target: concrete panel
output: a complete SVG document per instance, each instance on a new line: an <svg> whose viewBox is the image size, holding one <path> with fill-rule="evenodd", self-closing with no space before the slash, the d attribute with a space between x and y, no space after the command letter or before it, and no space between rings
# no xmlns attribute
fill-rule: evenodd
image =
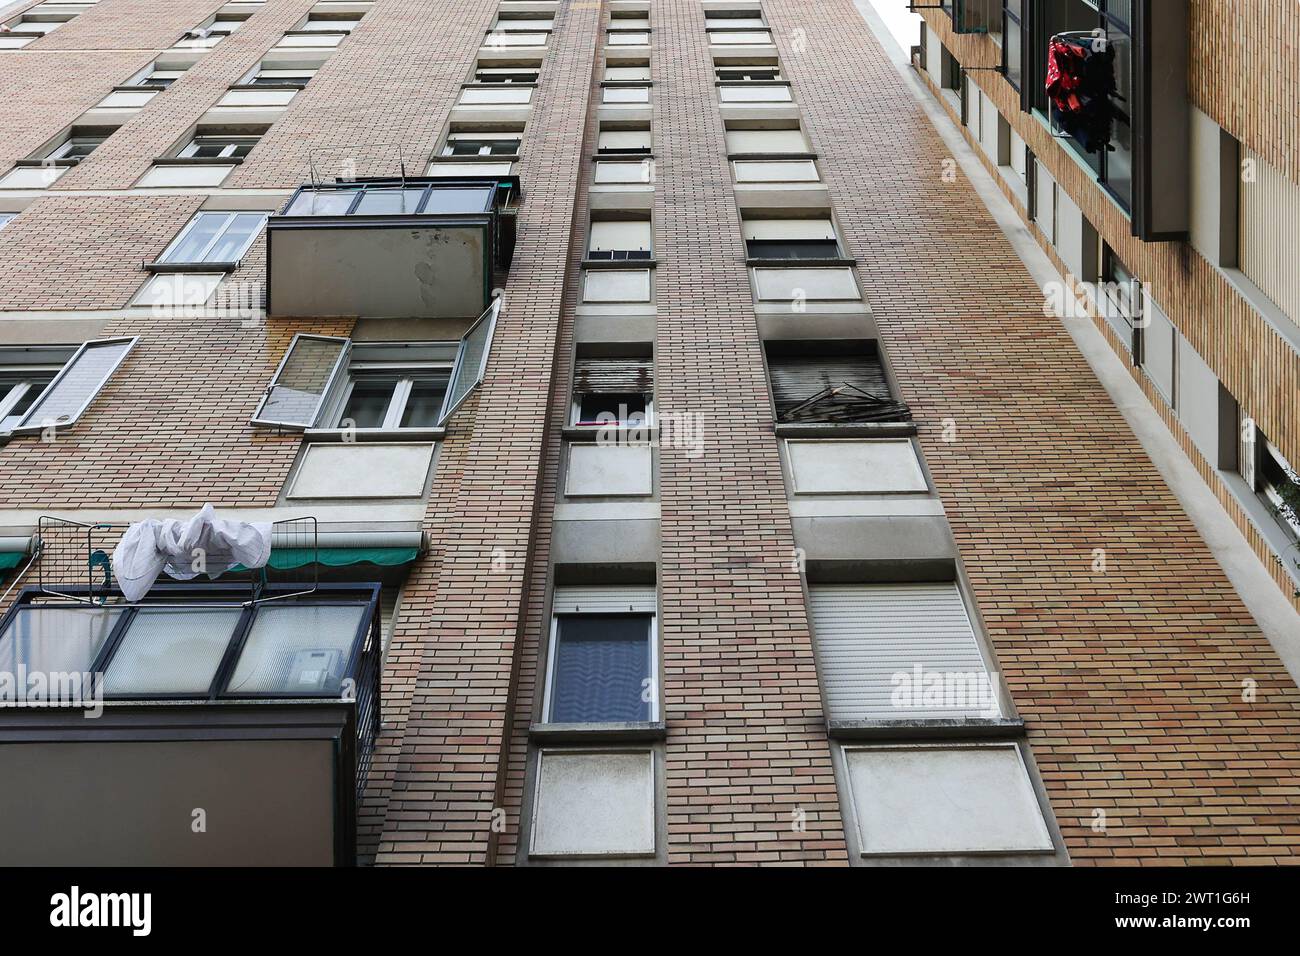
<svg viewBox="0 0 1300 956"><path fill-rule="evenodd" d="M308 445L286 497L290 499L333 498L417 498L423 496L435 447L433 443L367 443L315 443Z"/></svg>
<svg viewBox="0 0 1300 956"><path fill-rule="evenodd" d="M1209 462L1217 462L1219 455L1219 433L1220 383L1214 373L1186 339L1179 335L1177 341L1177 406L1180 419L1196 445Z"/></svg>
<svg viewBox="0 0 1300 956"><path fill-rule="evenodd" d="M785 444L790 464L794 494L808 494L907 492L922 492L929 489L911 440L905 439L847 441L787 440Z"/></svg>
<svg viewBox="0 0 1300 956"><path fill-rule="evenodd" d="M855 820L863 855L1052 851L1053 845L1026 768L1015 744L845 748Z"/></svg>
<svg viewBox="0 0 1300 956"><path fill-rule="evenodd" d="M333 743L329 741L96 741L92 742L0 744L0 771L6 783L0 794L0 858L9 866L258 866L328 866L334 863ZM195 810L201 810L204 829L194 832Z"/></svg>
<svg viewBox="0 0 1300 956"><path fill-rule="evenodd" d="M570 496L611 496L650 495L653 489L651 448L647 445L572 443L569 448L565 493Z"/></svg>
<svg viewBox="0 0 1300 956"><path fill-rule="evenodd" d="M793 525L797 547L802 548L808 561L861 562L897 562L955 558L956 552L946 519L941 515L918 515L914 516L838 516L793 518Z"/></svg>
<svg viewBox="0 0 1300 956"><path fill-rule="evenodd" d="M531 854L535 856L565 856L650 855L655 851L655 828L653 755L651 751L579 751L545 750L539 754L536 791L531 831Z"/></svg>
<svg viewBox="0 0 1300 956"><path fill-rule="evenodd" d="M553 560L557 564L655 564L658 554L659 522L655 520L557 520L554 525L552 546Z"/></svg>

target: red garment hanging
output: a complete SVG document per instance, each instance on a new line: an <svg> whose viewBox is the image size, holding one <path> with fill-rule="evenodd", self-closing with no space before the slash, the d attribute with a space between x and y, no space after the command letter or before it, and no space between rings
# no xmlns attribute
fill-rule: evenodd
<svg viewBox="0 0 1300 956"><path fill-rule="evenodd" d="M1083 104L1076 92L1082 84L1086 57L1082 50L1075 46L1059 39L1053 39L1049 47L1046 89L1049 96L1056 107L1066 113L1078 112L1083 108Z"/></svg>

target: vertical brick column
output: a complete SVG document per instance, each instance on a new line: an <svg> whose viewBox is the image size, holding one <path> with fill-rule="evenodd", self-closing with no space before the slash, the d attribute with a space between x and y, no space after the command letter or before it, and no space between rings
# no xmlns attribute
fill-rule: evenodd
<svg viewBox="0 0 1300 956"><path fill-rule="evenodd" d="M1300 844L1300 822L1293 805L1300 788L1300 694L1207 548L1058 320L1044 315L1043 296L965 178L945 183L942 164L950 154L849 0L827 0L815 11L794 0L765 0L764 4L850 249L857 256L874 314L903 394L915 411L924 451L1012 695L1023 719L1069 851L1075 863L1271 862L1294 859ZM956 428L956 441L942 440L945 420Z"/></svg>
<svg viewBox="0 0 1300 956"><path fill-rule="evenodd" d="M569 246L599 4L562 4L525 135L521 165L523 193L518 239L489 366L465 449L457 499L444 516L435 602L425 623L423 655L411 702L377 862L391 864L486 864L493 857L492 811L501 805L508 713L534 533L548 400L551 388L564 280L555 255ZM467 427L463 415L456 415L452 433Z"/></svg>
<svg viewBox="0 0 1300 956"><path fill-rule="evenodd" d="M657 168L655 223L657 328L656 407L665 421L686 413L702 418L703 454L696 457L689 447L660 448L662 650L665 681L662 697L667 721L667 821L670 863L843 863L846 853L792 530L724 142L702 7L694 0L663 0L652 5L654 134Z"/></svg>

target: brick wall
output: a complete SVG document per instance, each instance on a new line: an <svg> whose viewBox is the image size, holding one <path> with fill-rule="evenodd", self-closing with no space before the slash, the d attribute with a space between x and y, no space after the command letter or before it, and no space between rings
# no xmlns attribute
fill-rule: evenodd
<svg viewBox="0 0 1300 956"><path fill-rule="evenodd" d="M768 0L765 4L850 246L858 253L869 299L904 397L916 412L923 448L1012 696L1029 729L1029 739L1074 863L1266 862L1293 858L1300 843L1300 822L1291 805L1300 786L1298 691L1194 528L1057 320L1044 316L1043 299L993 219L973 197L966 179L946 184L941 175L946 149L848 0L828 0L814 20L793 0ZM941 425L951 419L958 439L944 442ZM1105 549L1106 570L1092 570L1097 548ZM1257 698L1243 700L1243 680L1255 682ZM1091 829L1098 809L1107 817L1105 833ZM853 76L853 83L824 84L827 76ZM855 128L852 139L826 132Z"/></svg>

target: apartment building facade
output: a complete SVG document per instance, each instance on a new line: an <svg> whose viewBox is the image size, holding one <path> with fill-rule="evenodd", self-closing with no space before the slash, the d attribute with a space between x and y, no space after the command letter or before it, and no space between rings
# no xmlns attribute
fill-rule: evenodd
<svg viewBox="0 0 1300 956"><path fill-rule="evenodd" d="M264 0L109 0L8 9L0 44L6 136L0 157L1 562L5 565L0 671L97 673L103 710L93 721L47 692L0 712L0 760L12 785L0 799L8 861L437 865L690 864L811 865L1291 862L1300 843L1300 690L974 191L852 2L781 0ZM224 519L271 523L267 567L156 585L129 601L114 550L147 518L187 518L208 504ZM1288 451L1287 410L1263 388L1239 395L1279 455Z"/></svg>

